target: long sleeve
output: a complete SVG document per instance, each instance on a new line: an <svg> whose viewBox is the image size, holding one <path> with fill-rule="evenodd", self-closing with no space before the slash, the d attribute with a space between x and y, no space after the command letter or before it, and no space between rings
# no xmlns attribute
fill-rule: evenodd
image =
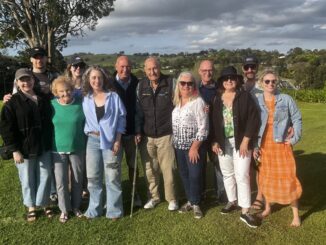
<svg viewBox="0 0 326 245"><path fill-rule="evenodd" d="M10 147L14 151L19 150L19 148L20 142L17 141L19 138L17 134L18 129L17 124L17 122L15 114L13 110L8 103L3 107L1 114L0 129L0 133L4 142L6 146Z"/></svg>
<svg viewBox="0 0 326 245"><path fill-rule="evenodd" d="M196 134L195 140L198 141L203 141L207 139L208 135L208 114L209 113L205 112L205 103L202 98L198 98L195 105L195 115L197 123L198 130Z"/></svg>

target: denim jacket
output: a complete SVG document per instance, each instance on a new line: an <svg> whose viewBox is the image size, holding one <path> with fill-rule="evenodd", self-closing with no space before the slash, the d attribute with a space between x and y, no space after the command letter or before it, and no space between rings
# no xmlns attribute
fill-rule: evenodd
<svg viewBox="0 0 326 245"><path fill-rule="evenodd" d="M299 140L301 136L302 126L302 117L300 112L293 99L288 95L284 94L276 93L275 98L275 108L273 126L273 138L274 142L284 142L286 138L288 129L291 125L294 130L294 134L290 141L291 145L296 144ZM262 138L264 133L268 118L268 110L265 104L264 98L263 94L258 96L258 103L260 111L261 119L261 126L259 131L258 140L258 146L260 146Z"/></svg>

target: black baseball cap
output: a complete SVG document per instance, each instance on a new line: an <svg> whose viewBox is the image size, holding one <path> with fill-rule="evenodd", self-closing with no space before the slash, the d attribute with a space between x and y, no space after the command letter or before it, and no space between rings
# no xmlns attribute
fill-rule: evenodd
<svg viewBox="0 0 326 245"><path fill-rule="evenodd" d="M250 64L254 65L258 65L259 61L258 61L257 57L256 57L252 55L250 55L246 56L243 60L243 66L246 65L250 65Z"/></svg>
<svg viewBox="0 0 326 245"><path fill-rule="evenodd" d="M81 64L86 65L86 64L82 58L78 56L73 56L72 58L71 56L70 64L73 66L79 64Z"/></svg>
<svg viewBox="0 0 326 245"><path fill-rule="evenodd" d="M31 57L35 57L39 55L43 56L47 56L47 53L45 49L41 47L35 47L30 50L30 55Z"/></svg>

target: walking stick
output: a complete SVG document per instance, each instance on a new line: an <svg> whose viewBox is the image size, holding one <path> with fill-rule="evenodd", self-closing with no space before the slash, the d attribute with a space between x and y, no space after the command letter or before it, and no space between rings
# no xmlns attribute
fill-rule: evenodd
<svg viewBox="0 0 326 245"><path fill-rule="evenodd" d="M130 218L132 218L133 212L134 200L136 184L137 170L137 156L138 148L138 144L136 144L135 154L134 167L134 171L132 187L131 202L131 207Z"/></svg>

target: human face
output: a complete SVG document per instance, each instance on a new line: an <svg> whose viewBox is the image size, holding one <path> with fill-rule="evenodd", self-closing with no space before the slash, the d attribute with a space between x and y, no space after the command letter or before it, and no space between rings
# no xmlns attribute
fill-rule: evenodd
<svg viewBox="0 0 326 245"><path fill-rule="evenodd" d="M77 63L79 64L72 65L70 69L72 76L74 79L82 77L83 74L85 69L85 64L83 63Z"/></svg>
<svg viewBox="0 0 326 245"><path fill-rule="evenodd" d="M179 85L180 96L183 98L187 98L191 96L194 90L194 83L191 77L192 76L186 75L182 76L181 76L178 83Z"/></svg>
<svg viewBox="0 0 326 245"><path fill-rule="evenodd" d="M264 92L271 93L275 93L277 86L277 79L275 75L273 74L268 74L263 77L262 85Z"/></svg>
<svg viewBox="0 0 326 245"><path fill-rule="evenodd" d="M33 66L33 70L44 70L46 67L47 60L47 56L40 55L36 55L36 56L30 58L30 60Z"/></svg>
<svg viewBox="0 0 326 245"><path fill-rule="evenodd" d="M90 85L95 92L103 91L103 76L102 72L101 72L97 70L92 70L90 73L89 77L89 81Z"/></svg>
<svg viewBox="0 0 326 245"><path fill-rule="evenodd" d="M212 82L213 78L214 67L212 62L208 61L202 61L199 68L198 72L201 78L201 80L204 85L209 84Z"/></svg>
<svg viewBox="0 0 326 245"><path fill-rule="evenodd" d="M230 92L232 92L236 90L237 81L237 77L235 76L226 76L222 78L223 82L223 86L225 90L225 91Z"/></svg>
<svg viewBox="0 0 326 245"><path fill-rule="evenodd" d="M34 81L35 80L31 77L29 76L26 76L22 77L20 79L16 80L16 83L18 87L23 93L27 93L29 94L33 93Z"/></svg>
<svg viewBox="0 0 326 245"><path fill-rule="evenodd" d="M125 82L128 82L130 77L131 71L131 65L128 58L123 56L122 56L118 58L116 63L115 66L119 79Z"/></svg>
<svg viewBox="0 0 326 245"><path fill-rule="evenodd" d="M160 67L158 63L155 59L149 59L145 61L145 71L146 75L150 81L154 82L158 82L160 75Z"/></svg>
<svg viewBox="0 0 326 245"><path fill-rule="evenodd" d="M258 69L258 66L254 64L247 64L249 65L244 65L242 68L244 76L249 80L251 80L255 79L256 74Z"/></svg>
<svg viewBox="0 0 326 245"><path fill-rule="evenodd" d="M71 87L65 84L58 84L56 90L57 96L61 104L69 104L72 100L72 94Z"/></svg>

